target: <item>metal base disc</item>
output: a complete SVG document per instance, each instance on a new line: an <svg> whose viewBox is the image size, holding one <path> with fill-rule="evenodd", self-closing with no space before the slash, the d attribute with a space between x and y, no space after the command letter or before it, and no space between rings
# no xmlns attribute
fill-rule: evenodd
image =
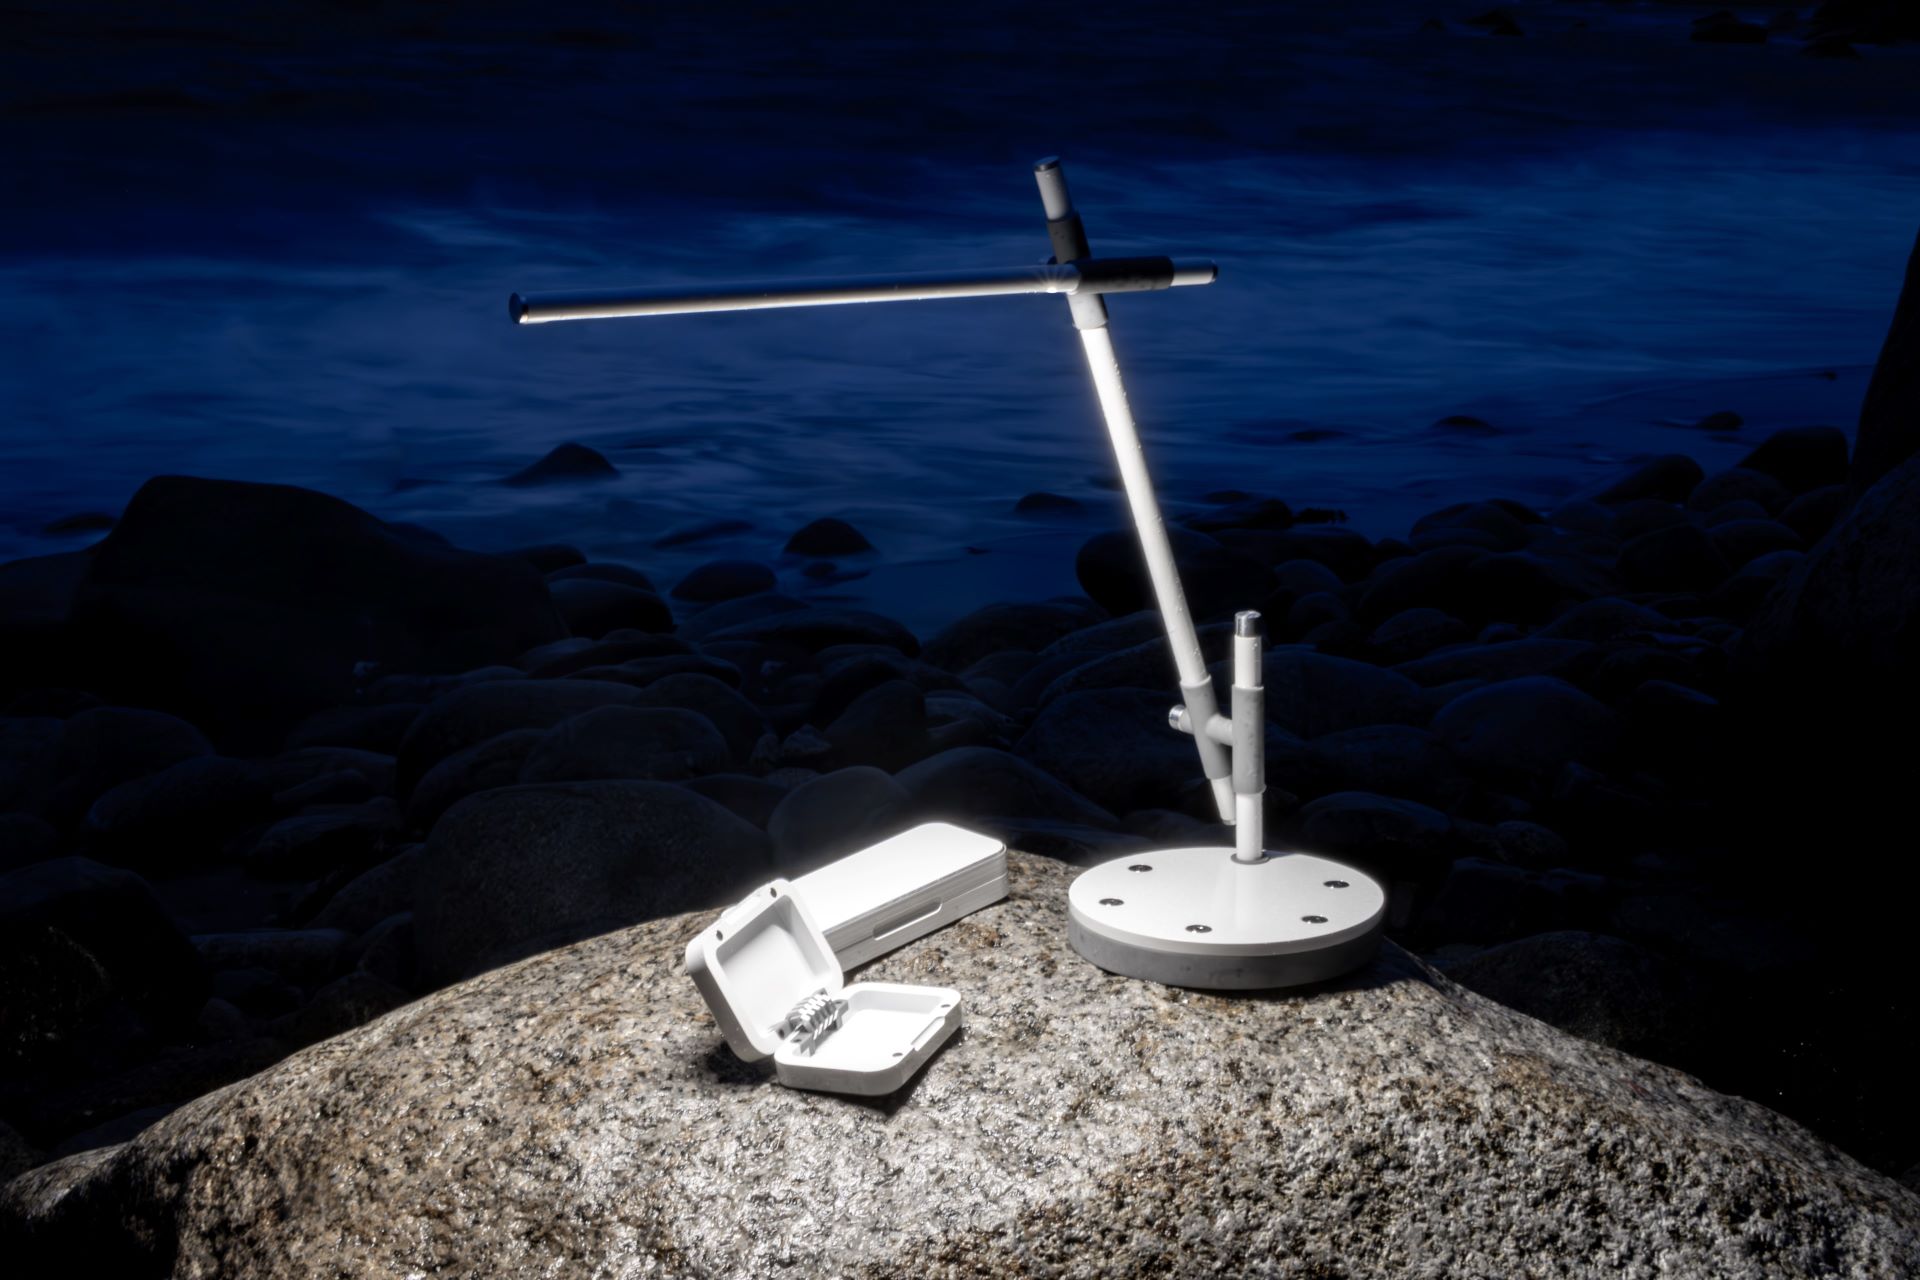
<svg viewBox="0 0 1920 1280"><path fill-rule="evenodd" d="M1109 972L1175 986L1217 990L1263 989L1305 984L1334 977L1365 964L1378 948L1386 912L1386 893L1376 881L1346 865L1308 853L1270 853L1262 863L1238 864L1229 848L1185 848L1127 856L1089 869L1075 880L1069 892L1070 943L1081 956Z"/></svg>

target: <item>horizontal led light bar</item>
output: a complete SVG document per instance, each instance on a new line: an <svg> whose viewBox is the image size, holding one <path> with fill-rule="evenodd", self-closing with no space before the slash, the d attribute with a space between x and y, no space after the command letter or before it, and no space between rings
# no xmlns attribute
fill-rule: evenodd
<svg viewBox="0 0 1920 1280"><path fill-rule="evenodd" d="M1090 295L1211 284L1218 272L1212 261L1143 257L1100 259L1017 268L781 282L763 282L684 288L635 289L510 296L508 310L513 321L520 324L810 306L1033 294Z"/></svg>

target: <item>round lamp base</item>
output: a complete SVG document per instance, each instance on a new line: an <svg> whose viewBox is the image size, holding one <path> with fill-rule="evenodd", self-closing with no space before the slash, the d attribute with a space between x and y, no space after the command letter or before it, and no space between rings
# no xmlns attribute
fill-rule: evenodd
<svg viewBox="0 0 1920 1280"><path fill-rule="evenodd" d="M1088 869L1073 882L1069 895L1071 945L1085 959L1110 972L1174 986L1214 990L1248 990L1293 986L1332 978L1366 964L1378 948L1386 912L1386 893L1376 881L1348 866L1311 854L1277 851L1258 863L1238 863L1229 848L1184 848L1128 856Z"/></svg>

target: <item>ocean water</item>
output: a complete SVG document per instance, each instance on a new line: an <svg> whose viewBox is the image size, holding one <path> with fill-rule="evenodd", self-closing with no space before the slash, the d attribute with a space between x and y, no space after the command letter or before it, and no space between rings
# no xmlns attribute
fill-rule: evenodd
<svg viewBox="0 0 1920 1280"><path fill-rule="evenodd" d="M41 531L58 516L117 509L147 475L177 471L309 485L480 548L562 540L671 580L704 559L740 556L777 562L790 589L875 606L925 630L980 602L1073 590L1073 548L1122 517L1104 438L1063 301L1046 296L513 328L508 292L1025 264L1048 253L1029 161L1060 152L1097 251L1214 257L1217 285L1110 300L1116 338L1165 503L1175 516L1227 486L1343 511L1356 527L1383 536L1446 501L1497 494L1548 506L1655 452L1681 451L1726 466L1775 426L1853 422L1920 219L1920 50L1869 49L1857 63L1805 59L1786 36L1758 48L1690 44L1686 5L1557 3L1515 6L1525 38L1418 29L1434 9L1380 2L1170 11L1132 2L1065 19L1011 5L917 14L880 6L709 9L604 3L541 6L293 5L267 19L240 5L195 4L157 19L137 6L81 3L14 11L0 110L17 196L0 215L0 557L84 546ZM791 530L828 513L852 520L880 549L823 585L779 558ZM601 449L622 474L592 485L510 490L497 481L567 439ZM1083 514L1037 522L1012 513L1018 496L1040 488L1080 499ZM662 549L667 533L725 519L749 528ZM1738 432L1704 433L1691 424L1722 408L1746 419ZM1433 425L1456 413L1488 424L1465 434Z"/></svg>

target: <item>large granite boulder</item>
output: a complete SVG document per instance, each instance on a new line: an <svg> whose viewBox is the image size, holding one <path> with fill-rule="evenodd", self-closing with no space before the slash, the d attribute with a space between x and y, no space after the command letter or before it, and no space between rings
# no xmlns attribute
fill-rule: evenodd
<svg viewBox="0 0 1920 1280"><path fill-rule="evenodd" d="M1920 1197L1758 1105L1712 1092L1685 1075L1567 1035L1455 986L1389 945L1371 967L1330 986L1273 997L1223 998L1109 976L1080 961L1065 944L1066 868L1016 855L1011 898L879 960L860 978L955 986L965 997L966 1030L899 1094L872 1102L786 1089L733 1058L678 962L703 917L670 918L549 952L417 1001L176 1111L125 1144L30 1170L0 1191L0 1258L56 1274L328 1276L1157 1275L1893 1276L1920 1270Z"/></svg>
<svg viewBox="0 0 1920 1280"><path fill-rule="evenodd" d="M459 671L501 661L566 634L541 575L524 561L458 550L408 534L335 497L291 487L163 475L141 486L112 532L95 549L75 596L69 625L74 659L131 702L178 711L226 742L277 744L293 724L317 708L351 701L368 670Z"/></svg>

